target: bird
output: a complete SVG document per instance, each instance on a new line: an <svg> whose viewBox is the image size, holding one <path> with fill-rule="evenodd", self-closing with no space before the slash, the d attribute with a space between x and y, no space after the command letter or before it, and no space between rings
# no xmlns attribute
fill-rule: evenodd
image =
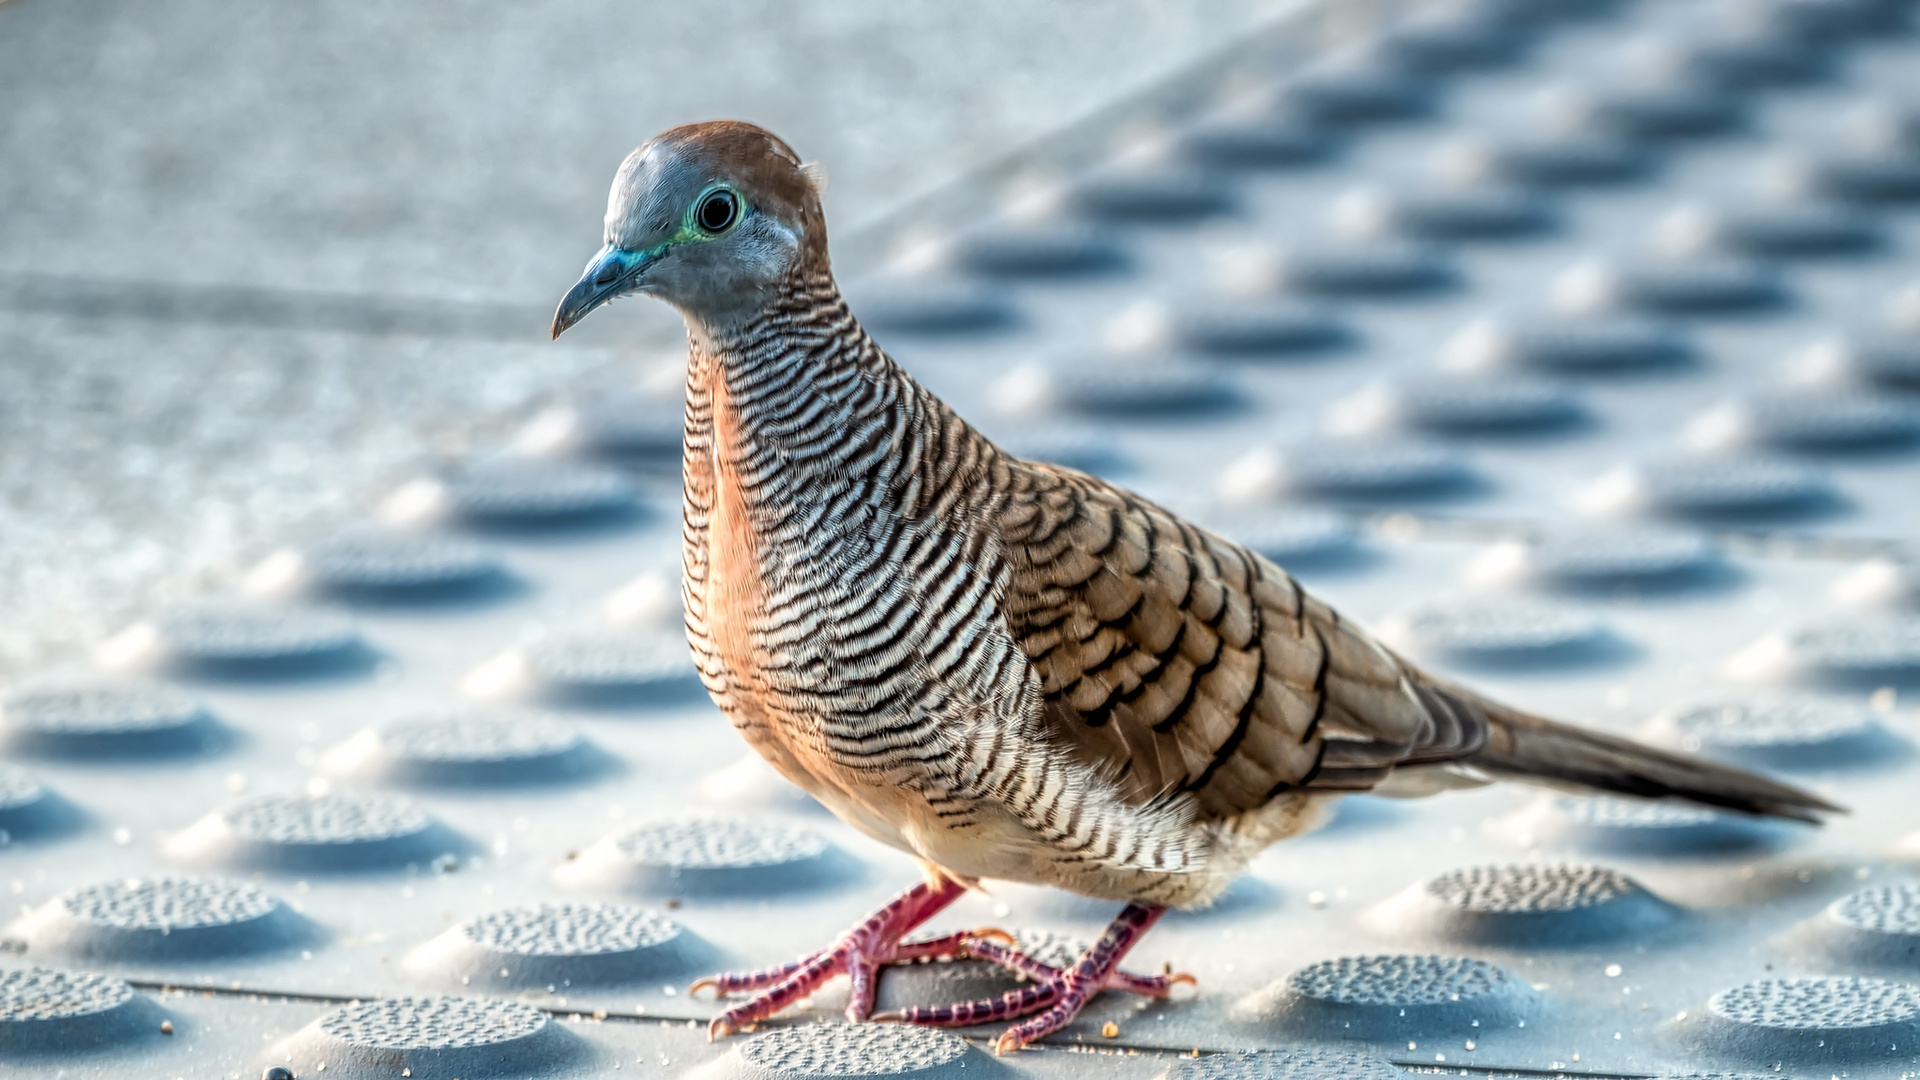
<svg viewBox="0 0 1920 1080"><path fill-rule="evenodd" d="M1060 1029L1104 989L1164 998L1191 976L1130 974L1119 963L1166 910L1208 905L1266 848L1323 822L1331 801L1354 792L1413 795L1508 780L1815 822L1842 808L1779 781L1514 709L1414 665L1307 591L1276 563L1100 477L1007 454L900 367L857 321L831 272L821 173L765 128L731 119L678 126L645 142L620 165L609 194L603 245L556 308L553 337L619 296L648 295L679 310L689 336L683 445L683 608L690 651L711 699L753 749L852 828L918 859L923 878L821 950L781 966L700 980L728 1008L708 1026L714 1040L763 1022L840 974L850 979L849 1019L955 1026L1009 1023L994 1050L1016 1051ZM1110 927L1070 966L1027 958L997 929L910 938L912 932L987 878L1043 885L1125 905ZM1027 977L1001 998L873 1013L881 968L936 957L985 959Z"/></svg>

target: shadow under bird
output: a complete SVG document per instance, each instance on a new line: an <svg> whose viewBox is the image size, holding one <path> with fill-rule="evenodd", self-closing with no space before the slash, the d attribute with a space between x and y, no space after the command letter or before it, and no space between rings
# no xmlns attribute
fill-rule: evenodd
<svg viewBox="0 0 1920 1080"><path fill-rule="evenodd" d="M744 122L708 122L667 130L628 156L611 187L604 246L557 308L554 336L614 297L654 295L683 313L690 340L684 439L684 603L690 649L714 702L759 754L857 830L918 857L926 877L819 952L777 968L700 980L720 996L751 995L711 1022L715 1038L767 1018L840 973L851 979L850 1019L870 1018L879 967L930 957L970 957L1001 963L1031 980L1000 999L906 1010L876 1019L955 1026L1014 1020L996 1048L1017 1049L1061 1028L1102 989L1165 997L1187 975L1135 976L1118 968L1123 956L1168 908L1207 905L1268 845L1316 825L1330 799L1345 793L1417 794L1510 779L1814 821L1833 804L1764 777L1519 712L1416 668L1315 598L1272 562L1098 477L1005 454L901 369L854 319L833 278L816 174L773 134ZM996 930L901 941L984 877L1047 885L1127 904L1101 938L1070 968L1025 958Z"/></svg>

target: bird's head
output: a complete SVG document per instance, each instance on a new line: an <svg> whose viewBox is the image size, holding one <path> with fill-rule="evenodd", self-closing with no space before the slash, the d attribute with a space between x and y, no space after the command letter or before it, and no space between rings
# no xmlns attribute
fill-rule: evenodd
<svg viewBox="0 0 1920 1080"><path fill-rule="evenodd" d="M677 127L652 138L627 157L613 181L605 221L605 244L558 306L551 329L555 338L601 304L630 293L653 295L677 307L691 320L712 326L754 311L793 268L813 258L825 266L826 242L817 175L783 141L762 128L741 121L719 121Z"/></svg>

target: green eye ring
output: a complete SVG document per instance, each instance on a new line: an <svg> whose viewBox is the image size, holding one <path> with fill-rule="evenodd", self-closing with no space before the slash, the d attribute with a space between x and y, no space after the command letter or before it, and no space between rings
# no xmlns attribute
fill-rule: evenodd
<svg viewBox="0 0 1920 1080"><path fill-rule="evenodd" d="M698 231L710 236L717 236L731 229L742 218L740 198L729 188L719 187L703 193L694 203L689 213L690 221Z"/></svg>

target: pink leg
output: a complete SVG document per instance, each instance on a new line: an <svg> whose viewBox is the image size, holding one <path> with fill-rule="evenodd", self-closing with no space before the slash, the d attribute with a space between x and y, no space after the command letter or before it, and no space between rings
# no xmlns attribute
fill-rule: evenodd
<svg viewBox="0 0 1920 1080"><path fill-rule="evenodd" d="M1118 963L1165 911L1163 907L1134 903L1123 910L1098 942L1070 968L1062 969L1036 961L1011 949L982 940L966 941L966 955L993 961L1034 981L997 998L945 1006L914 1008L876 1018L935 1026L964 1026L1012 1019L1042 1013L1005 1031L996 1044L996 1052L1022 1048L1065 1026L1102 989L1114 989L1160 998L1168 997L1174 985L1196 981L1189 975L1140 976L1118 970Z"/></svg>
<svg viewBox="0 0 1920 1080"><path fill-rule="evenodd" d="M883 965L917 959L964 955L966 945L996 931L955 934L902 946L899 939L962 896L966 887L944 878L937 883L920 883L907 890L843 935L828 948L794 962L762 970L704 978L694 983L690 992L712 988L718 997L745 991L764 991L713 1020L709 1027L709 1039L717 1039L765 1019L808 995L836 974L848 974L853 989L846 1013L853 1022L867 1019L873 1009L875 972Z"/></svg>

